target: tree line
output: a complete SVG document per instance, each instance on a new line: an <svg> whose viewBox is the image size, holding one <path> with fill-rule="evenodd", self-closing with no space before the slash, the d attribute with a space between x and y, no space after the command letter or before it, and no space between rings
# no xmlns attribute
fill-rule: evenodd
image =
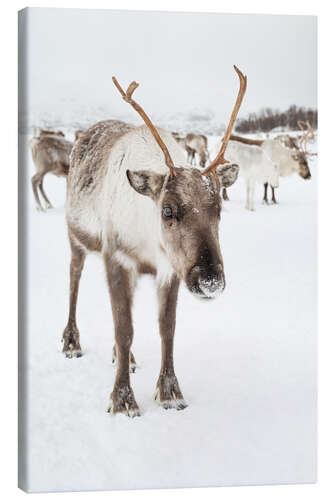
<svg viewBox="0 0 333 500"><path fill-rule="evenodd" d="M287 110L283 112L269 108L264 108L258 113L250 113L247 118L238 120L236 124L235 130L241 133L264 132L268 132L277 127L284 127L293 130L299 130L297 122L300 120L309 122L314 129L317 129L318 111L314 109L302 107L298 107L295 105L291 105Z"/></svg>

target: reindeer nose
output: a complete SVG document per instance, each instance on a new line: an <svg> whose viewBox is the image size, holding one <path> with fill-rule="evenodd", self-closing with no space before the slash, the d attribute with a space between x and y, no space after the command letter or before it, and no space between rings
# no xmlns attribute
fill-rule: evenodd
<svg viewBox="0 0 333 500"><path fill-rule="evenodd" d="M208 265L207 268L203 268L197 265L192 268L189 273L187 282L189 288L191 292L201 297L206 298L214 298L223 292L225 288L225 279L223 270L223 266L220 264L215 265Z"/></svg>

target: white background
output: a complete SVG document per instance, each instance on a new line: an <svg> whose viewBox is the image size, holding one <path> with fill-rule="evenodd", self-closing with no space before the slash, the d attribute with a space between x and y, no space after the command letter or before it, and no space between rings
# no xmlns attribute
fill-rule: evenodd
<svg viewBox="0 0 333 500"><path fill-rule="evenodd" d="M231 498L252 498L279 498L283 496L287 498L330 498L332 494L332 396L332 342L331 299L332 267L331 258L333 254L332 241L331 201L332 163L329 156L330 150L330 133L331 83L329 78L332 73L330 65L332 40L330 22L332 18L324 2L292 2L281 2L272 9L268 9L265 2L251 1L251 8L247 2L233 2L231 11L229 3L213 2L205 1L205 11L294 14L319 14L319 37L320 93L319 98L320 120L320 186L319 207L320 251L319 255L320 317L320 347L319 371L320 381L319 404L319 481L317 485L303 486L252 487L198 490L122 492L111 493L114 498L126 498L155 497L156 493L162 498L176 497L181 495L187 498L200 498L203 494L210 498L217 498L223 494ZM2 296L2 339L3 351L1 367L2 401L1 447L3 456L1 467L2 477L2 494L6 497L24 495L16 487L16 387L17 373L16 350L17 346L16 335L16 212L16 67L16 10L27 5L13 1L8 9L8 16L1 16L4 21L1 31L2 60L9 64L2 64L1 84L5 87L1 90L2 103L1 110L5 109L6 113L1 122L5 154L2 163L2 177L3 187L1 195L2 211L2 239L3 247L1 280L3 285ZM31 6L55 7L134 8L181 10L187 10L186 2L173 2L169 0L166 7L166 2L87 2L40 2ZM78 493L87 498L110 495L110 493ZM202 10L200 3L191 0L191 10Z"/></svg>

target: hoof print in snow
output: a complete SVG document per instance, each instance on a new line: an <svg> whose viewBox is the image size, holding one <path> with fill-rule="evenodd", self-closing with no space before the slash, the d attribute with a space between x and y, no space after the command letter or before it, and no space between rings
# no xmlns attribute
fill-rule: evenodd
<svg viewBox="0 0 333 500"><path fill-rule="evenodd" d="M161 375L159 378L154 398L159 405L165 409L174 409L181 410L185 409L187 405L180 390L179 385L177 379L175 375Z"/></svg>
<svg viewBox="0 0 333 500"><path fill-rule="evenodd" d="M115 388L111 394L109 406L107 412L113 415L118 413L122 413L132 418L140 416L140 411L138 406L135 400L133 392L130 386L123 386Z"/></svg>

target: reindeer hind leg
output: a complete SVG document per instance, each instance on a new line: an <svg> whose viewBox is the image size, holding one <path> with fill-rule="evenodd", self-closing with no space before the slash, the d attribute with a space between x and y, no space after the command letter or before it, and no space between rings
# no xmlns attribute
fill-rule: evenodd
<svg viewBox="0 0 333 500"><path fill-rule="evenodd" d="M44 199L46 203L46 209L50 209L53 208L53 207L50 201L46 195L44 190L43 185L44 175L46 174L43 174L40 180L39 185L39 189L41 193L41 194Z"/></svg>
<svg viewBox="0 0 333 500"><path fill-rule="evenodd" d="M278 203L275 197L275 188L271 186L272 196L272 202L273 204L277 204Z"/></svg>
<svg viewBox="0 0 333 500"><path fill-rule="evenodd" d="M267 190L268 188L268 182L264 183L264 191L263 204L268 204Z"/></svg>
<svg viewBox="0 0 333 500"><path fill-rule="evenodd" d="M36 207L38 211L44 211L44 209L42 205L41 204L38 192L38 187L39 185L43 174L42 174L38 172L31 178L32 187L35 200L36 204Z"/></svg>

